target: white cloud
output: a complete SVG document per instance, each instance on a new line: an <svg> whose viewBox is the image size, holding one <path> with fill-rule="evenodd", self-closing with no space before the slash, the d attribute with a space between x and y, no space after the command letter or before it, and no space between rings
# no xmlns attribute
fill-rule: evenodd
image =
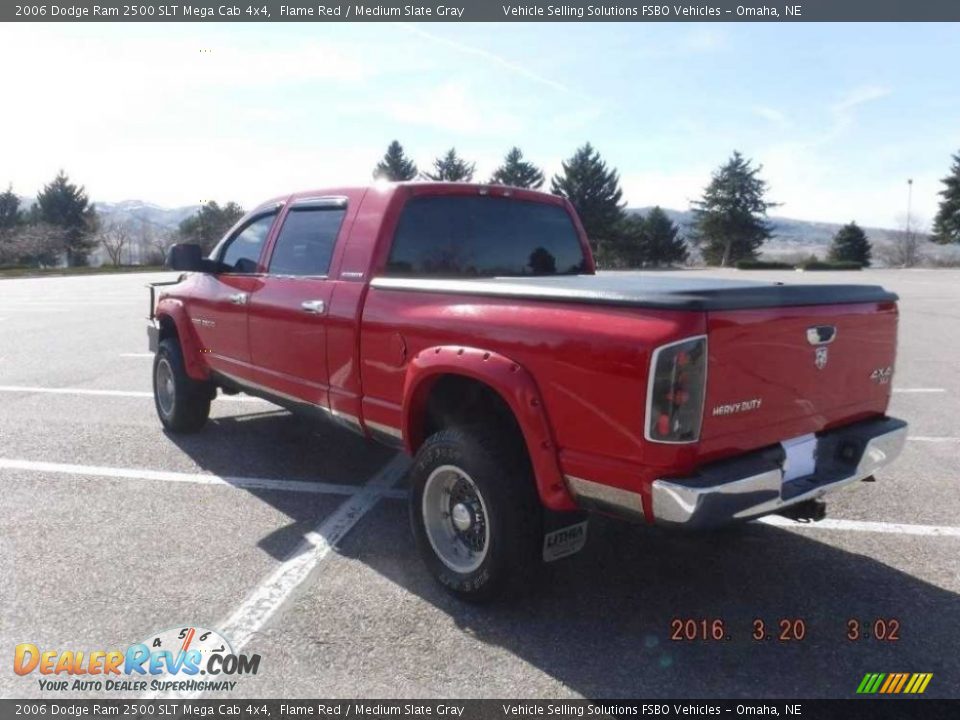
<svg viewBox="0 0 960 720"><path fill-rule="evenodd" d="M487 62L500 67L515 75L562 92L572 92L568 86L551 78L538 74L522 64L515 62L489 51L443 37L427 31L413 24L407 23L395 23L395 26L400 28L407 32L458 52L480 58Z"/></svg>
<svg viewBox="0 0 960 720"><path fill-rule="evenodd" d="M624 198L630 207L638 207L658 205L671 209L684 210L688 209L691 201L699 198L710 179L713 168L706 165L698 165L690 167L629 173L621 176L621 185L624 191Z"/></svg>
<svg viewBox="0 0 960 720"><path fill-rule="evenodd" d="M764 106L755 106L752 110L758 116L776 125L785 126L789 124L789 122L785 114L775 108Z"/></svg>
<svg viewBox="0 0 960 720"><path fill-rule="evenodd" d="M466 83L451 81L416 93L401 100L388 100L381 107L390 118L398 122L434 128L448 133L471 134L509 135L519 133L523 125L519 117L505 110L496 108L489 103L478 103L478 97Z"/></svg>

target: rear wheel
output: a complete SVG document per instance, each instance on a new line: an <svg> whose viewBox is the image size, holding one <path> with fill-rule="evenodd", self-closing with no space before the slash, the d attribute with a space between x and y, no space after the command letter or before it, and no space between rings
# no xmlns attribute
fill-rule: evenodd
<svg viewBox="0 0 960 720"><path fill-rule="evenodd" d="M175 433L189 433L199 431L208 419L213 392L212 386L208 383L194 380L188 376L185 370L181 348L176 339L168 338L160 343L154 358L153 375L153 387L155 404L158 415L165 428Z"/></svg>
<svg viewBox="0 0 960 720"><path fill-rule="evenodd" d="M410 503L411 524L421 555L433 575L449 591L467 601L491 600L509 583L526 579L539 564L542 516L527 458L516 451L516 443L484 428L451 428L436 433L427 439L418 452L410 473L412 489Z"/></svg>

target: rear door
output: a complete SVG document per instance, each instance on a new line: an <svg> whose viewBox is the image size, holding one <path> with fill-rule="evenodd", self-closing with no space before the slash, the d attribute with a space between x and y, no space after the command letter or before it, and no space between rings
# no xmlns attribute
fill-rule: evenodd
<svg viewBox="0 0 960 720"><path fill-rule="evenodd" d="M347 210L347 200L341 196L292 201L283 219L271 252L266 275L261 286L252 294L249 304L249 334L252 360L261 383L273 392L327 408L329 382L326 346L326 322L334 285L329 275L335 247Z"/></svg>
<svg viewBox="0 0 960 720"><path fill-rule="evenodd" d="M216 257L220 267L219 273L202 275L200 291L190 301L189 315L212 368L231 375L247 377L251 358L249 353L247 323L247 304L253 293L262 285L263 275L260 261L262 252L277 215L275 209L252 216L217 248Z"/></svg>

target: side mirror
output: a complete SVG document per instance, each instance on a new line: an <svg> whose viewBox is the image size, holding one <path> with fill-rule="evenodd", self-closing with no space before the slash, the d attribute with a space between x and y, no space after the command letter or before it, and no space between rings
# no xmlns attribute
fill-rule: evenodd
<svg viewBox="0 0 960 720"><path fill-rule="evenodd" d="M202 256L202 249L198 244L186 243L172 245L167 256L166 265L169 269L191 272L203 272L207 270L207 265Z"/></svg>

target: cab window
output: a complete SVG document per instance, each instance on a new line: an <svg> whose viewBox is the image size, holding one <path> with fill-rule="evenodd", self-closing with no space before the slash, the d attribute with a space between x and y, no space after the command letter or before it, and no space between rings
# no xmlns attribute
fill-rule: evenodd
<svg viewBox="0 0 960 720"><path fill-rule="evenodd" d="M275 212L255 218L229 239L222 252L220 260L222 272L237 274L251 274L257 272L260 254L276 215Z"/></svg>

